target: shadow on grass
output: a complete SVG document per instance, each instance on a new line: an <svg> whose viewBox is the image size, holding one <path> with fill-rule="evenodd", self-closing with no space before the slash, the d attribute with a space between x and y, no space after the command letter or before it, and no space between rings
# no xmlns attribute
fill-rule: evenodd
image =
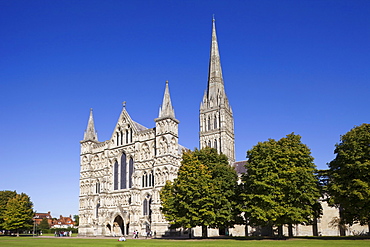
<svg viewBox="0 0 370 247"><path fill-rule="evenodd" d="M255 240L282 240L280 241L287 240L301 239L314 240L339 240L337 241L344 240L370 240L370 236L299 236L291 237L291 238L284 236L285 237L280 237L274 236L276 237L258 236L241 237L223 236L217 236L215 237L210 237L206 238L198 237L187 238L183 237L167 237L157 238L159 239L180 240L215 240L219 239L228 240L238 240L242 241Z"/></svg>

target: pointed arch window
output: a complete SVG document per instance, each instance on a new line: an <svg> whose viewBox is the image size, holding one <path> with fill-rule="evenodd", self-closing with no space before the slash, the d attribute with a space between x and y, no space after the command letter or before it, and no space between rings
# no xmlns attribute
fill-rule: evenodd
<svg viewBox="0 0 370 247"><path fill-rule="evenodd" d="M149 182L149 187L153 186L154 185L153 182L153 174L151 171L149 174L149 179L148 184Z"/></svg>
<svg viewBox="0 0 370 247"><path fill-rule="evenodd" d="M100 192L100 184L99 180L96 184L96 186L95 190L96 194L99 194Z"/></svg>
<svg viewBox="0 0 370 247"><path fill-rule="evenodd" d="M143 215L149 215L150 217L151 213L151 206L152 200L150 196L151 195L147 195L145 199L143 201Z"/></svg>
<svg viewBox="0 0 370 247"><path fill-rule="evenodd" d="M130 131L126 130L126 144L129 143L129 132Z"/></svg>
<svg viewBox="0 0 370 247"><path fill-rule="evenodd" d="M143 188L147 187L151 187L154 186L154 178L153 171L149 171L151 172L145 172L142 177L142 186Z"/></svg>
<svg viewBox="0 0 370 247"><path fill-rule="evenodd" d="M114 190L118 190L118 178L119 168L117 160L114 165Z"/></svg>
<svg viewBox="0 0 370 247"><path fill-rule="evenodd" d="M217 151L217 139L215 139L214 142L214 147Z"/></svg>
<svg viewBox="0 0 370 247"><path fill-rule="evenodd" d="M127 170L126 155L124 152L121 157L121 175L120 173L121 177L120 184L120 189L126 189L127 187Z"/></svg>
<svg viewBox="0 0 370 247"><path fill-rule="evenodd" d="M98 218L99 214L98 215L99 211L100 203L98 202L96 206L96 216L95 214L96 218Z"/></svg>
<svg viewBox="0 0 370 247"><path fill-rule="evenodd" d="M132 188L132 180L133 180L132 176L134 172L134 162L132 157L130 157L129 164L129 173L128 171L129 175L128 173L129 177L129 186L127 187Z"/></svg>
<svg viewBox="0 0 370 247"><path fill-rule="evenodd" d="M217 118L218 117L214 116L214 129L217 129Z"/></svg>

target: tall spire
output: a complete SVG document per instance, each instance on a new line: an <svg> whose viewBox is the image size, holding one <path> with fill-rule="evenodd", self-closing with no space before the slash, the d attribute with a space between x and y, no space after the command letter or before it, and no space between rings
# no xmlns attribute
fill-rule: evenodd
<svg viewBox="0 0 370 247"><path fill-rule="evenodd" d="M82 141L98 141L97 132L95 130L93 116L93 111L91 107L90 112L90 114L88 122L87 129L85 131L84 136L84 140Z"/></svg>
<svg viewBox="0 0 370 247"><path fill-rule="evenodd" d="M213 16L212 23L212 39L211 44L210 59L209 63L208 84L207 93L208 99L214 98L220 93L224 95L225 95L224 88L224 83L222 75L222 71L219 51L216 32L215 21L214 17Z"/></svg>
<svg viewBox="0 0 370 247"><path fill-rule="evenodd" d="M166 81L165 93L164 94L162 105L160 108L159 113L159 118L163 118L168 117L175 119L175 115L174 110L172 106L169 90L168 81Z"/></svg>
<svg viewBox="0 0 370 247"><path fill-rule="evenodd" d="M200 113L199 117L200 129L199 134L200 148L209 147L215 148L220 153L226 154L231 165L235 161L234 142L234 121L231 107L229 104L225 90L221 67L219 50L218 46L215 23L215 20L213 16L212 25L212 38L210 55L208 77L208 84L200 106Z"/></svg>

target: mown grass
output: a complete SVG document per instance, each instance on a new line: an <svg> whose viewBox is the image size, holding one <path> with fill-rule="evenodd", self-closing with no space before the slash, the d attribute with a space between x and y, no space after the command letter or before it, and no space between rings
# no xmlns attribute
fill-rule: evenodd
<svg viewBox="0 0 370 247"><path fill-rule="evenodd" d="M334 240L314 239L299 239L277 240L253 240L237 239L191 240L175 240L151 239L143 240L129 239L125 242L118 242L117 239L112 238L106 239L92 239L70 238L63 238L21 237L0 237L0 246L32 246L36 247L51 246L65 247L84 246L112 246L116 247L127 246L158 246L163 247L172 246L179 247L183 246L220 247L246 246L251 247L288 247L292 246L307 247L326 247L330 246L341 247L354 246L352 247L370 246L370 240L354 240L339 238Z"/></svg>

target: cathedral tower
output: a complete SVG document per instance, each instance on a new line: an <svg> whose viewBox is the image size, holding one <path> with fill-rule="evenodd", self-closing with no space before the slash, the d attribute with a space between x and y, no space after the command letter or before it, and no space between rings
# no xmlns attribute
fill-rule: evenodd
<svg viewBox="0 0 370 247"><path fill-rule="evenodd" d="M225 92L224 83L223 79L219 52L215 24L215 18L212 21L212 38L210 55L207 90L205 92L200 107L200 133L199 131L200 148L203 148L207 146L217 149L218 152L225 154L228 158L231 165L235 162L234 139L234 123L232 110Z"/></svg>

